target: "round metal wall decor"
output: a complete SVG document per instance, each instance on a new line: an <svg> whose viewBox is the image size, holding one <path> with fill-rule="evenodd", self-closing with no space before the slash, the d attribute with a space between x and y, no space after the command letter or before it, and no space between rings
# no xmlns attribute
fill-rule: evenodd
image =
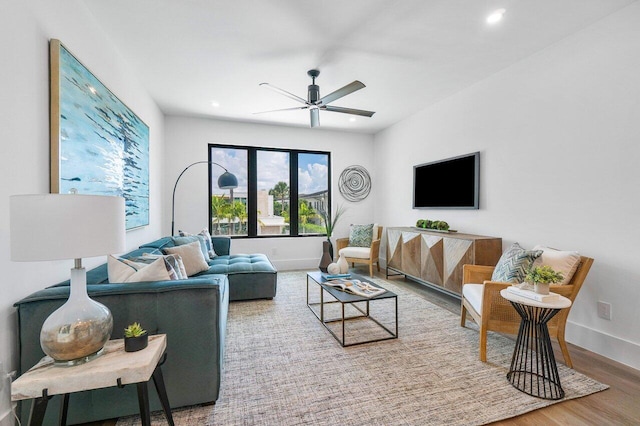
<svg viewBox="0 0 640 426"><path fill-rule="evenodd" d="M363 200L369 195L371 188L371 181L369 173L364 167L357 165L353 165L344 169L339 178L339 190L343 197L349 201L353 201L355 202Z"/></svg>

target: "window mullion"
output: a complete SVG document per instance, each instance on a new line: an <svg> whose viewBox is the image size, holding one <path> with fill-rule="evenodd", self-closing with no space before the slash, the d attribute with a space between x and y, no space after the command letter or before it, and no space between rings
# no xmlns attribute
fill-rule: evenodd
<svg viewBox="0 0 640 426"><path fill-rule="evenodd" d="M251 237L257 236L258 223L257 204L257 151L254 147L248 150L248 167L247 171L248 175L248 194L247 203L248 235Z"/></svg>
<svg viewBox="0 0 640 426"><path fill-rule="evenodd" d="M291 151L290 156L290 206L290 236L299 236L298 222L299 224L298 213L299 202L298 179L298 153L294 151Z"/></svg>

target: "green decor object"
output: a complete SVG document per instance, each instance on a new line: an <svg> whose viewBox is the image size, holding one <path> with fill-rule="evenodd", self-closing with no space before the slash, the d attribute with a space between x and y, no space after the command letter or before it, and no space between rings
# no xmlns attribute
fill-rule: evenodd
<svg viewBox="0 0 640 426"><path fill-rule="evenodd" d="M373 224L366 225L351 225L350 229L349 240L349 247L370 247L372 242L373 236Z"/></svg>
<svg viewBox="0 0 640 426"><path fill-rule="evenodd" d="M492 275L491 281L518 283L522 283L535 260L542 255L543 250L525 250L516 242L508 249L503 253L496 266Z"/></svg>
<svg viewBox="0 0 640 426"><path fill-rule="evenodd" d="M436 220L434 221L427 219L419 219L416 224L417 228L437 230L444 231L448 231L450 227L448 223L445 221Z"/></svg>
<svg viewBox="0 0 640 426"><path fill-rule="evenodd" d="M530 269L527 273L525 277L526 282L533 283L535 288L536 293L543 294L549 294L549 285L561 282L564 278L563 274L554 270L554 269L549 266L546 265L542 266L538 266Z"/></svg>
<svg viewBox="0 0 640 426"><path fill-rule="evenodd" d="M133 352L141 350L147 347L148 343L148 335L146 330L142 328L138 322L135 322L124 329L124 346L126 352Z"/></svg>
<svg viewBox="0 0 640 426"><path fill-rule="evenodd" d="M325 227L326 234L328 239L330 239L341 216L345 213L346 209L342 206L338 206L332 218L331 211L320 210L318 211L324 223Z"/></svg>
<svg viewBox="0 0 640 426"><path fill-rule="evenodd" d="M144 334L146 334L146 330L142 328L140 324L137 322L135 322L124 329L124 335L126 338L137 337L141 336Z"/></svg>

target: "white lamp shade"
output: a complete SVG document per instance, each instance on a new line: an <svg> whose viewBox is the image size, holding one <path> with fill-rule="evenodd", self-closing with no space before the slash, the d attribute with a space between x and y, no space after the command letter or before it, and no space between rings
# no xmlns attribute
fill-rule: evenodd
<svg viewBox="0 0 640 426"><path fill-rule="evenodd" d="M122 253L125 249L125 206L123 197L70 194L39 194L10 196L10 233L11 261L39 261L88 258L113 253Z"/></svg>

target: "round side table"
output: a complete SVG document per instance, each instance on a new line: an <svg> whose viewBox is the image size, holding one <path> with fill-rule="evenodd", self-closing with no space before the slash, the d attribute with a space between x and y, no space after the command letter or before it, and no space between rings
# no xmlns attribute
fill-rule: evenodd
<svg viewBox="0 0 640 426"><path fill-rule="evenodd" d="M502 297L510 301L513 306L521 317L521 321L510 368L507 374L507 378L514 387L523 392L536 397L553 400L562 399L565 394L562 388L547 326L548 321L561 310L571 306L571 300L563 296L548 302L541 302L521 296L504 289L500 293Z"/></svg>

